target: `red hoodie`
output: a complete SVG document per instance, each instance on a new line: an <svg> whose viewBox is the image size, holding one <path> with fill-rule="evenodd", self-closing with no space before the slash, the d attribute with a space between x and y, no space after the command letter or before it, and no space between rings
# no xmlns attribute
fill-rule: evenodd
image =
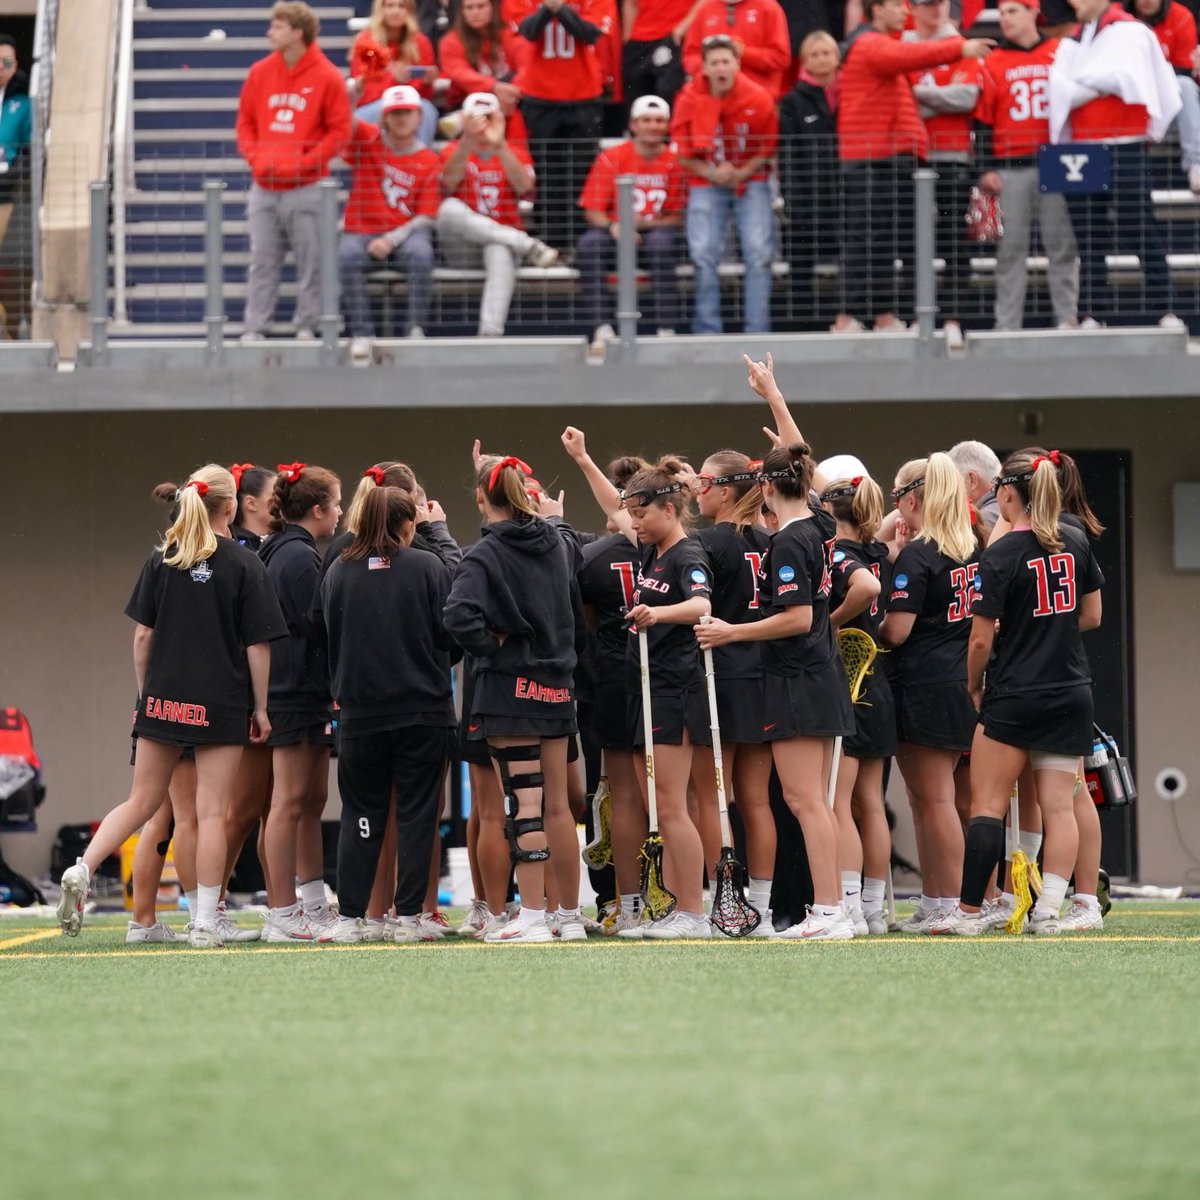
<svg viewBox="0 0 1200 1200"><path fill-rule="evenodd" d="M848 41L841 72L841 99L837 114L839 157L844 161L882 159L900 155L914 155L923 160L927 155L929 140L925 124L919 117L907 74L959 60L964 39L956 36L927 42L902 42L865 25Z"/></svg>
<svg viewBox="0 0 1200 1200"><path fill-rule="evenodd" d="M755 156L773 156L777 146L778 120L774 97L764 88L739 73L729 93L720 98L713 96L703 75L691 80L677 94L671 126L672 149L680 158L707 160L714 163L729 162L738 168ZM710 186L707 181L689 171L688 182L690 187ZM767 170L763 167L746 182L765 179Z"/></svg>
<svg viewBox="0 0 1200 1200"><path fill-rule="evenodd" d="M313 184L328 174L328 164L349 137L351 126L350 105L342 75L315 44L308 46L293 68L289 68L280 52L274 52L251 67L241 92L236 127L238 151L250 167L254 182L266 190L283 191Z"/></svg>
<svg viewBox="0 0 1200 1200"><path fill-rule="evenodd" d="M777 0L707 0L697 10L683 42L682 59L685 71L693 78L700 76L702 63L701 45L704 38L721 34L733 37L743 44L741 70L754 82L764 86L776 100L789 89L792 59L786 17Z"/></svg>

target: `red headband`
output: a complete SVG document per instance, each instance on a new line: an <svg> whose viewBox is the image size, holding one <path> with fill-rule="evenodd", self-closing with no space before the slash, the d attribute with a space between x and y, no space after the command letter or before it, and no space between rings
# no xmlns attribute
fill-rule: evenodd
<svg viewBox="0 0 1200 1200"><path fill-rule="evenodd" d="M501 471L508 466L518 469L527 475L531 474L531 468L521 460L513 456L505 456L493 467L488 480L488 491L494 487Z"/></svg>
<svg viewBox="0 0 1200 1200"><path fill-rule="evenodd" d="M385 486L385 471L377 466L371 466L363 473L363 477L372 479L379 488Z"/></svg>
<svg viewBox="0 0 1200 1200"><path fill-rule="evenodd" d="M1036 455L1032 462L1031 470L1036 471L1041 463L1045 461L1049 462L1057 469L1060 465L1060 453L1056 448L1045 455Z"/></svg>
<svg viewBox="0 0 1200 1200"><path fill-rule="evenodd" d="M204 497L207 493L209 489L208 484L200 480L190 480L183 486L186 488L194 488L200 497Z"/></svg>
<svg viewBox="0 0 1200 1200"><path fill-rule="evenodd" d="M230 472L233 478L235 485L235 490L240 490L241 481L245 471L253 469L254 464L249 463L243 464L235 464L230 467Z"/></svg>
<svg viewBox="0 0 1200 1200"><path fill-rule="evenodd" d="M290 485L295 484L299 480L301 471L305 468L306 464L299 462L295 462L291 464L277 464L277 470L279 475L283 478L284 482Z"/></svg>

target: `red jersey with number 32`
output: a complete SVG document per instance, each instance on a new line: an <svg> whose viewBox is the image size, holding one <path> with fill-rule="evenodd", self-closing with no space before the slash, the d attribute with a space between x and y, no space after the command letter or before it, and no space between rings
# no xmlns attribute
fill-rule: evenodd
<svg viewBox="0 0 1200 1200"><path fill-rule="evenodd" d="M469 156L463 178L453 195L475 211L503 225L523 229L518 207L518 198L509 180L499 154L494 154L486 158L473 154ZM532 160L524 146L509 144L509 148L523 165L532 172ZM456 150L458 142L451 142L444 148L442 158L443 167Z"/></svg>
<svg viewBox="0 0 1200 1200"><path fill-rule="evenodd" d="M676 214L683 210L685 198L685 184L684 173L676 155L665 146L653 159L646 159L637 150L631 140L599 153L591 168L579 200L580 207L586 210L605 213L611 222L617 220L616 178L624 174L634 175L633 199L635 215L638 219L659 218Z"/></svg>
<svg viewBox="0 0 1200 1200"><path fill-rule="evenodd" d="M600 95L602 83L596 45L588 45L576 39L559 20L550 19L537 39L527 43L530 48L514 81L524 95L534 99L562 102L596 99ZM573 9L587 22L600 28L602 41L613 27L615 8L611 0L568 0L566 7ZM540 6L540 0L507 0L503 7L503 17L516 27Z"/></svg>
<svg viewBox="0 0 1200 1200"><path fill-rule="evenodd" d="M998 159L1035 157L1039 146L1049 142L1049 72L1059 43L1057 39L1046 39L1027 50L1007 44L993 51L982 61L983 89L975 115L982 122L992 127L993 154Z"/></svg>
<svg viewBox="0 0 1200 1200"><path fill-rule="evenodd" d="M349 233L379 235L404 225L417 216L435 217L440 201L440 161L437 154L421 144L410 154L396 154L388 151L377 126L361 121L355 124L351 140L342 153L352 170L351 188L344 215L344 230Z"/></svg>

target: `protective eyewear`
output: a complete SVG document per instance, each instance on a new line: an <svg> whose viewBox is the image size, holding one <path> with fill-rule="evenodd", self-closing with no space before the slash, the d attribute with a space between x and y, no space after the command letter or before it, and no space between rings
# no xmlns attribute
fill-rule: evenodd
<svg viewBox="0 0 1200 1200"><path fill-rule="evenodd" d="M636 507L646 507L656 498L681 491L684 484L677 482L655 489L643 489L631 492L625 491L620 491L620 509L626 509Z"/></svg>

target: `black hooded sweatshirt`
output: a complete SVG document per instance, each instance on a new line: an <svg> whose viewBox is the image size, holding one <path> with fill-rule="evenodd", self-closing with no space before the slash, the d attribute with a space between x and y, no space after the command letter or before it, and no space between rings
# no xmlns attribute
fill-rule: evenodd
<svg viewBox="0 0 1200 1200"><path fill-rule="evenodd" d="M272 643L268 712L312 714L318 721L329 713L332 704L324 627L313 619L311 610L320 577L321 559L313 536L299 525L287 525L284 530L268 538L259 553L287 624L288 638Z"/></svg>
<svg viewBox="0 0 1200 1200"><path fill-rule="evenodd" d="M571 526L559 519L525 518L486 525L479 542L469 548L457 570L444 613L445 627L466 653L473 655L476 672L474 712L496 715L542 715L534 710L537 703L556 705L570 701L576 663L575 622L570 586L582 560L578 538ZM497 633L507 635L501 646Z"/></svg>

